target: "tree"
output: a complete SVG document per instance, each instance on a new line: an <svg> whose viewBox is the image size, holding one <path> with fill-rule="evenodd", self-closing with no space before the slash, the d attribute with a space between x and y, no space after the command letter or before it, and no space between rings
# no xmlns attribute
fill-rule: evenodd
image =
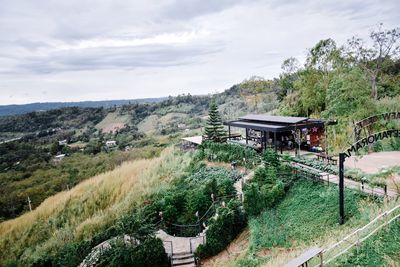
<svg viewBox="0 0 400 267"><path fill-rule="evenodd" d="M207 124L205 128L205 133L206 139L216 142L221 142L223 141L223 137L226 136L226 132L222 123L222 120L218 111L217 105L216 104L214 100L213 100L210 105L209 110L209 117L207 121Z"/></svg>
<svg viewBox="0 0 400 267"><path fill-rule="evenodd" d="M294 82L298 79L298 73L300 69L300 63L296 58L292 57L291 57L287 59L282 63L281 68L283 71L280 75L279 82L278 82L281 88L277 92L279 100L281 100L286 96L289 94L293 93L294 86Z"/></svg>
<svg viewBox="0 0 400 267"><path fill-rule="evenodd" d="M262 77L257 76L253 76L249 79L243 81L240 85L240 89L242 96L250 95L253 97L254 101L254 106L257 107L258 103L258 101L262 93L267 92L271 90L271 82L266 80Z"/></svg>
<svg viewBox="0 0 400 267"><path fill-rule="evenodd" d="M327 73L332 70L338 61L340 57L340 52L337 48L334 40L329 38L329 39L320 40L314 47L310 49L306 61L306 67L310 68L314 68L323 72L323 73Z"/></svg>
<svg viewBox="0 0 400 267"><path fill-rule="evenodd" d="M392 65L394 61L400 54L400 46L399 42L400 36L400 28L397 28L389 30L382 30L382 24L380 24L377 30L370 32L370 38L372 42L372 46L367 46L361 38L354 37L348 41L346 49L348 60L358 65L362 69L369 80L371 85L371 97L376 100L378 97L378 88L377 81L382 71Z"/></svg>

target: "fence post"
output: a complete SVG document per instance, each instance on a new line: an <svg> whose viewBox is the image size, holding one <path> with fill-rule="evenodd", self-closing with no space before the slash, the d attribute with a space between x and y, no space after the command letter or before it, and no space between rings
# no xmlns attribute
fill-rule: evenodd
<svg viewBox="0 0 400 267"><path fill-rule="evenodd" d="M320 255L320 267L323 267L323 252L322 252L318 255Z"/></svg>

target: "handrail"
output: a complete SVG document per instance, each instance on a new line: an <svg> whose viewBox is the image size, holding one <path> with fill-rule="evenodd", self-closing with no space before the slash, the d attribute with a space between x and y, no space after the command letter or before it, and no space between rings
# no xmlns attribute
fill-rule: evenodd
<svg viewBox="0 0 400 267"><path fill-rule="evenodd" d="M398 205L388 211L386 211L376 217L368 223L362 227L354 231L346 236L338 242L332 245L323 251L324 254L328 253L341 245L347 241L350 245L346 247L338 253L332 257L328 259L323 262L324 265L331 262L338 257L350 250L353 246L358 245L374 234L383 227L391 223L396 219L400 218L400 214L398 214L394 217L387 221L387 217L394 212L400 208L400 205ZM359 238L359 234L370 226L378 221L384 217L386 221L369 232L365 237ZM356 235L357 239L356 243L349 240ZM319 264L314 267L320 266Z"/></svg>
<svg viewBox="0 0 400 267"><path fill-rule="evenodd" d="M365 229L379 219L384 216L386 216L390 214L396 210L396 209L400 208L400 205L397 206L390 210L381 214L367 224L361 228L358 229L352 233L348 235L340 241L333 245L324 251L328 251L336 247L342 243L347 239L348 239L356 234L356 233Z"/></svg>

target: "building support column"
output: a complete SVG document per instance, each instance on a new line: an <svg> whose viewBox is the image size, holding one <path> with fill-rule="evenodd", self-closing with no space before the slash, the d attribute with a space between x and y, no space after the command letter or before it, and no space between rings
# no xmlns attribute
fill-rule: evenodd
<svg viewBox="0 0 400 267"><path fill-rule="evenodd" d="M278 133L274 132L274 143L275 151L277 154L277 134Z"/></svg>

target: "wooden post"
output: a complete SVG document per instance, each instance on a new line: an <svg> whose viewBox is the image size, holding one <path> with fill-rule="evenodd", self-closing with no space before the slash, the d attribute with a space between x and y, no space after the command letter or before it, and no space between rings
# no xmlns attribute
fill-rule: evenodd
<svg viewBox="0 0 400 267"><path fill-rule="evenodd" d="M229 124L228 126L228 140L232 139L231 138L231 129Z"/></svg>
<svg viewBox="0 0 400 267"><path fill-rule="evenodd" d="M274 132L274 143L275 151L277 154L277 134L278 133Z"/></svg>
<svg viewBox="0 0 400 267"><path fill-rule="evenodd" d="M262 144L263 149L264 151L267 147L267 132L265 131L261 132L263 133Z"/></svg>
<svg viewBox="0 0 400 267"><path fill-rule="evenodd" d="M246 132L246 144L248 144L248 130L249 129L245 128Z"/></svg>
<svg viewBox="0 0 400 267"><path fill-rule="evenodd" d="M321 252L320 255L320 267L323 267L323 252Z"/></svg>

